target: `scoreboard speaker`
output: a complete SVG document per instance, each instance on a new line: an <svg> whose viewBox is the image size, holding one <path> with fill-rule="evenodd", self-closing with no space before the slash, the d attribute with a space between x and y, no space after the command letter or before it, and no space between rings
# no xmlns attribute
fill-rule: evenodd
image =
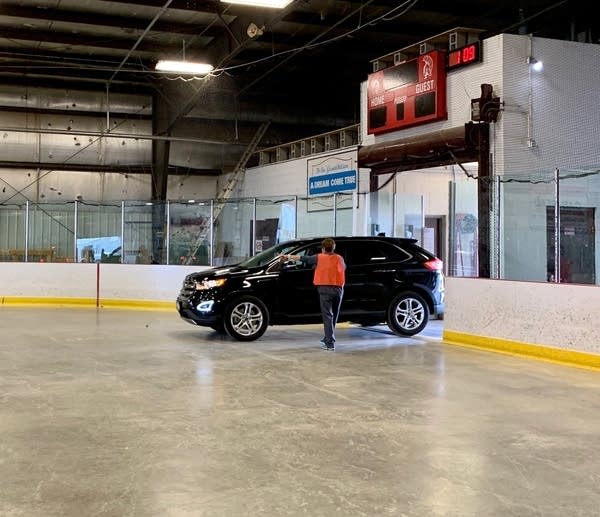
<svg viewBox="0 0 600 517"><path fill-rule="evenodd" d="M474 148L478 149L488 140L489 134L489 125L486 123L479 123L469 122L465 124L465 145L470 148Z"/></svg>

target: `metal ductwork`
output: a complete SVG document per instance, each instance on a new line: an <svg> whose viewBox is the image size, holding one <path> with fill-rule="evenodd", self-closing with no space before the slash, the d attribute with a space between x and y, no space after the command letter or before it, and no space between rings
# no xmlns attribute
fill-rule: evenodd
<svg viewBox="0 0 600 517"><path fill-rule="evenodd" d="M465 125L422 135L393 140L359 148L358 155L358 166L364 168L371 168L374 174L379 174L397 171L408 170L444 165L458 161L474 161L478 159L477 148L467 141Z"/></svg>

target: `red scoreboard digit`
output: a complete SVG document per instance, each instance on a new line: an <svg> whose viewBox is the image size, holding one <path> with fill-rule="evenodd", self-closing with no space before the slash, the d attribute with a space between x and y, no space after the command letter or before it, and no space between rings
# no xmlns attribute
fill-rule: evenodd
<svg viewBox="0 0 600 517"><path fill-rule="evenodd" d="M367 83L368 121L368 134L378 134L447 118L446 101L446 74L445 53L439 49L419 56L419 57L379 71L369 75Z"/></svg>
<svg viewBox="0 0 600 517"><path fill-rule="evenodd" d="M474 63L481 62L481 51L480 40L463 47L450 51L447 58L447 70L449 71Z"/></svg>

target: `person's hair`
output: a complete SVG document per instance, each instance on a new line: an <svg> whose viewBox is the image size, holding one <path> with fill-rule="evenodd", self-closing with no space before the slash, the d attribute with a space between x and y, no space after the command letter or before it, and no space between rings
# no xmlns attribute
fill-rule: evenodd
<svg viewBox="0 0 600 517"><path fill-rule="evenodd" d="M331 238L326 238L322 241L321 245L322 247L325 251L330 253L334 251L335 247L335 241Z"/></svg>

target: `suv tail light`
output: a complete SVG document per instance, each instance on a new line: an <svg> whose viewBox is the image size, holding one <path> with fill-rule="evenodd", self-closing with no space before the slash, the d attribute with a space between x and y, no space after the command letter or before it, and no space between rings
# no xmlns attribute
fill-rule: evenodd
<svg viewBox="0 0 600 517"><path fill-rule="evenodd" d="M443 268L443 263L440 259L436 258L435 258L425 262L424 265L426 268L435 271L441 271Z"/></svg>

